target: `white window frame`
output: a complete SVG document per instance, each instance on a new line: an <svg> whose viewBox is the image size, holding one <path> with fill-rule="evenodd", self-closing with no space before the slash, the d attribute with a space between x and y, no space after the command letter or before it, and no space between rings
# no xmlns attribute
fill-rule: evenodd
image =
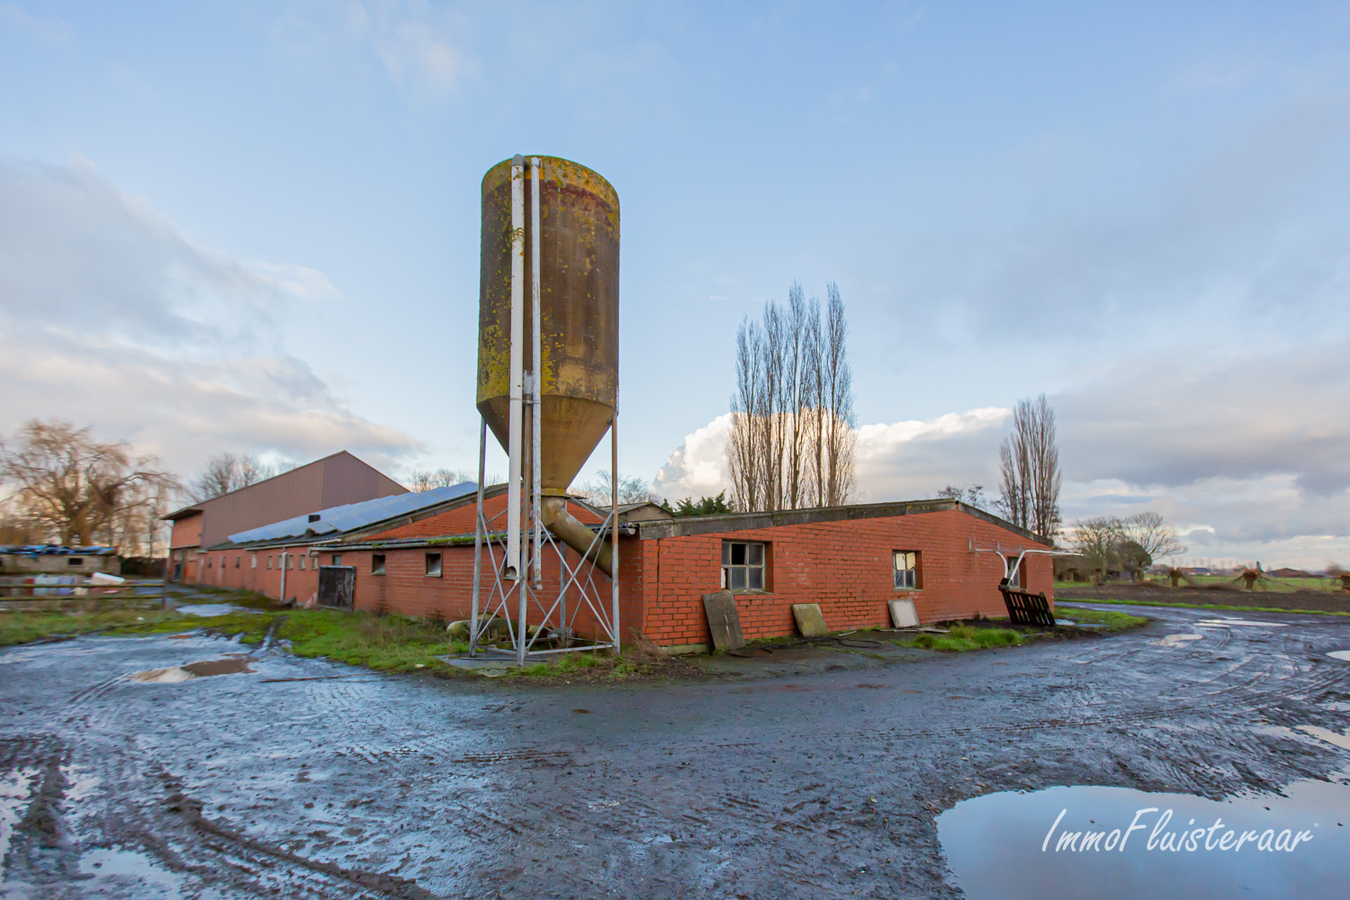
<svg viewBox="0 0 1350 900"><path fill-rule="evenodd" d="M920 552L913 550L895 550L893 554L893 588L898 591L916 591L921 589L920 570Z"/></svg>

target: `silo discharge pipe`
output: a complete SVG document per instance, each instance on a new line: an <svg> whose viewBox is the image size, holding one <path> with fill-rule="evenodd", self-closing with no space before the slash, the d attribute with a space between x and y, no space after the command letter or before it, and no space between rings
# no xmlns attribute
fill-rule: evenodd
<svg viewBox="0 0 1350 900"><path fill-rule="evenodd" d="M596 534L569 513L566 508L566 497L544 496L542 506L543 524L554 536L586 558L593 560L597 568L612 578L612 548L608 542L596 539Z"/></svg>

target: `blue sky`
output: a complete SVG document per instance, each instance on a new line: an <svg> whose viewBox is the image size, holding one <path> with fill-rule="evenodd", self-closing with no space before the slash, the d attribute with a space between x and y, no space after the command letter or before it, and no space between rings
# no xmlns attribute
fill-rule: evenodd
<svg viewBox="0 0 1350 900"><path fill-rule="evenodd" d="M1044 391L1059 413L1069 517L1155 507L1187 531L1193 555L1310 564L1350 560L1350 301L1350 8L1343 4L851 4L727 4L45 3L0 1L0 364L8 387L0 429L32 416L62 415L159 454L185 475L223 448L302 461L345 447L398 475L416 467L471 468L478 438L473 402L480 178L490 165L518 151L568 156L606 175L622 198L622 467L675 496L716 491L736 325L800 280L810 295L837 281L850 316L864 495L875 500L929 495L948 482L991 484L1009 406Z"/></svg>

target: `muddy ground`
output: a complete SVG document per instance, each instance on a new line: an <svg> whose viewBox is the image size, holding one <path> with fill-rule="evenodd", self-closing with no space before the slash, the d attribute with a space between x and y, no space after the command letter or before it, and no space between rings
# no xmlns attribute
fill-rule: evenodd
<svg viewBox="0 0 1350 900"><path fill-rule="evenodd" d="M933 817L961 799L984 793L1077 784L1113 785L1218 798L1253 789L1274 791L1298 779L1322 779L1350 764L1350 752L1291 729L1307 724L1342 732L1350 705L1350 664L1325 654L1350 647L1350 622L1339 617L1244 612L1243 619L1286 626L1196 627L1213 612L1158 608L1148 628L1122 634L950 656L917 651L813 648L758 660L722 660L713 679L666 684L545 686L378 675L266 647L224 675L135 683L130 675L250 652L221 637L88 638L0 651L0 847L4 852L2 897L644 897L960 897L939 845ZM1178 633L1201 633L1199 640L1164 642Z"/></svg>

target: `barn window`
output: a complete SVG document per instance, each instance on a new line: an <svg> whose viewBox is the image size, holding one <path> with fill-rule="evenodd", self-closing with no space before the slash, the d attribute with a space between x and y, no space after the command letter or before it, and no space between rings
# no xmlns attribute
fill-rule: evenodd
<svg viewBox="0 0 1350 900"><path fill-rule="evenodd" d="M898 590L915 590L920 587L919 572L919 553L915 551L894 551L893 558L894 582L894 588Z"/></svg>
<svg viewBox="0 0 1350 900"><path fill-rule="evenodd" d="M1018 557L1014 556L1007 558L1007 569L1009 573L1009 587L1016 588L1021 588L1021 567L1018 563Z"/></svg>
<svg viewBox="0 0 1350 900"><path fill-rule="evenodd" d="M386 558L385 554L372 554L371 563L371 574L380 576L385 575L386 569Z"/></svg>
<svg viewBox="0 0 1350 900"><path fill-rule="evenodd" d="M724 541L722 547L722 587L734 591L760 591L766 589L765 569L766 545L760 542L746 542Z"/></svg>
<svg viewBox="0 0 1350 900"><path fill-rule="evenodd" d="M251 553L251 568L256 569L258 561L258 557L257 553Z"/></svg>
<svg viewBox="0 0 1350 900"><path fill-rule="evenodd" d="M436 553L426 553L425 560L425 573L427 577L441 577L442 573L442 554L438 552Z"/></svg>
<svg viewBox="0 0 1350 900"><path fill-rule="evenodd" d="M294 565L295 555L287 554L283 554L283 556L286 561L286 569L293 569Z"/></svg>
<svg viewBox="0 0 1350 900"><path fill-rule="evenodd" d="M67 566L82 566L85 560L81 557L69 557L67 561Z"/></svg>
<svg viewBox="0 0 1350 900"><path fill-rule="evenodd" d="M342 566L342 554L334 554L331 556L331 560L330 564L333 566Z"/></svg>
<svg viewBox="0 0 1350 900"><path fill-rule="evenodd" d="M235 568L237 569L241 567L241 563L242 557L237 554L235 562Z"/></svg>
<svg viewBox="0 0 1350 900"><path fill-rule="evenodd" d="M273 555L269 554L266 559L266 569L273 569Z"/></svg>

